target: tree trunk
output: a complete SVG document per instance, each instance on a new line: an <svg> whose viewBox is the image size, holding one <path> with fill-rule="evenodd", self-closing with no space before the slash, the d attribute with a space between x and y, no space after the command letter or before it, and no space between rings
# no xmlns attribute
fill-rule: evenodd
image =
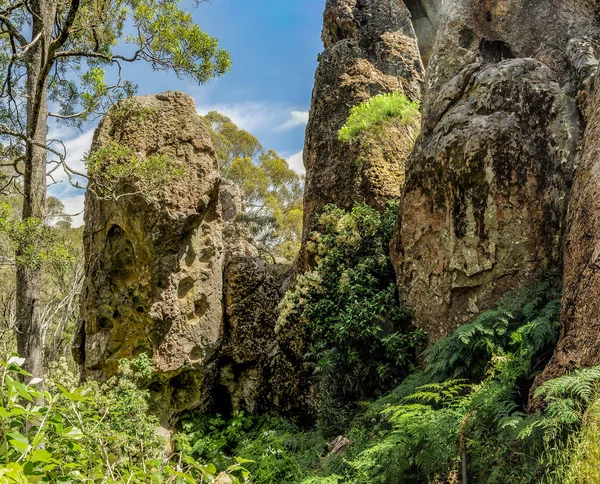
<svg viewBox="0 0 600 484"><path fill-rule="evenodd" d="M24 180L23 220L36 219L43 221L45 216L46 188L46 171L47 153L46 146L48 113L47 100L47 81L50 43L52 39L52 30L56 12L56 0L36 0L31 3L32 14L32 38L34 42L27 55L27 106L25 175ZM16 308L17 312L17 343L20 356L26 358L25 368L36 377L42 377L43 369L43 356L42 331L40 313L40 302L42 279L42 268L37 265L25 264L18 264L16 276L17 290ZM22 255L28 247L20 247L17 256ZM25 243L38 245L39 241L32 240Z"/></svg>
<svg viewBox="0 0 600 484"><path fill-rule="evenodd" d="M596 87L590 103L590 115L585 135L582 159L577 169L569 208L567 232L564 254L564 276L561 315L562 330L560 339L552 359L536 380L531 395L537 386L550 379L558 377L570 370L600 365L600 82L596 82Z"/></svg>

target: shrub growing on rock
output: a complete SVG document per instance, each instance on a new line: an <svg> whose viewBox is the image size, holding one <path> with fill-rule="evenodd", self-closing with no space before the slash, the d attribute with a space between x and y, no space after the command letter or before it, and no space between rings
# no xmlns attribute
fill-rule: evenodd
<svg viewBox="0 0 600 484"><path fill-rule="evenodd" d="M382 214L364 205L358 205L348 212L329 205L319 219L319 232L313 233L311 249L316 255L317 266L314 270L300 277L294 290L287 293L281 304L277 330L280 334L290 329L304 332L304 348L318 386L321 401L319 405L320 421L326 430L337 430L348 415L347 408L360 400L380 394L392 388L411 370L416 347L423 334L413 330L410 325L408 312L399 305L392 267L388 255L388 246L395 222L396 204L390 204Z"/></svg>

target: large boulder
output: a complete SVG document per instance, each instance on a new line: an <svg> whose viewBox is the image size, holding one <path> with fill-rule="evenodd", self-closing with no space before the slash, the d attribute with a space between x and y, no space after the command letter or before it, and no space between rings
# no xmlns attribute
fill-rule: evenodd
<svg viewBox="0 0 600 484"><path fill-rule="evenodd" d="M220 175L210 135L198 116L192 98L177 92L168 92L123 102L103 119L95 133L92 148L92 153L111 143L126 147L142 158L161 154L180 171L157 190L147 193L141 180L128 181L120 184L115 192L106 197L95 190L86 191L84 241L86 274L82 296L81 321L76 352L84 378L105 380L116 372L119 359L146 353L151 355L158 374L151 386L159 414L165 418L185 409L197 406L208 396L201 391L210 372L207 367L220 343L223 334L222 301L222 273L223 247L219 193Z"/></svg>
<svg viewBox="0 0 600 484"><path fill-rule="evenodd" d="M413 313L415 325L428 331L431 342L437 341L494 304L503 293L535 282L547 269L561 266L565 216L574 170L579 156L582 128L567 60L567 44L570 39L586 33L592 28L593 2L460 0L444 4L444 16L429 65L426 93L423 105L422 133L408 162L402 206L392 247L392 255L403 302Z"/></svg>
<svg viewBox="0 0 600 484"><path fill-rule="evenodd" d="M408 127L399 123L390 123L377 138L358 139L351 143L344 143L338 139L338 133L346 121L352 107L378 94L395 92L404 94L411 100L420 100L424 72L417 41L408 10L401 1L385 2L374 0L328 0L326 4L322 37L325 49L321 55L315 78L311 109L306 134L304 161L307 172L305 185L303 242L297 268L301 273L311 265L306 245L318 215L327 204L335 204L346 209L363 202L380 210L389 200L399 198L404 174L404 164L414 141L416 127Z"/></svg>

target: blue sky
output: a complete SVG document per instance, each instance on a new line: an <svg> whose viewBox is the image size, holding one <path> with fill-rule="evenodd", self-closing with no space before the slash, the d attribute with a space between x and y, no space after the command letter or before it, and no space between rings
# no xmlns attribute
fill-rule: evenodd
<svg viewBox="0 0 600 484"><path fill-rule="evenodd" d="M227 114L241 127L256 135L266 148L273 148L290 161L291 166L298 171L303 171L301 155L318 53L322 51L320 35L325 0L211 0L199 5L194 12L194 19L205 31L218 38L221 46L230 52L233 64L231 72L202 86L193 85L171 73L155 72L148 66L139 63L129 67L126 77L139 85L139 94L147 94L170 90L178 90L189 93L195 100L200 113L215 109ZM82 165L80 159L89 148L94 126L90 124L81 131L60 129L58 135L67 141L69 163L80 169ZM69 213L76 213L82 210L84 194L64 182L49 188L50 194L61 198ZM78 216L75 224L81 223L82 217Z"/></svg>

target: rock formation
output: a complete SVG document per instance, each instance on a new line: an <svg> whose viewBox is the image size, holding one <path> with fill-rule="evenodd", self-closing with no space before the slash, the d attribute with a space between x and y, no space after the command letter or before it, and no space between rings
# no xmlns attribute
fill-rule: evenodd
<svg viewBox="0 0 600 484"><path fill-rule="evenodd" d="M225 266L232 257L258 257L258 251L253 244L253 240L248 227L243 221L238 220L239 216L245 212L242 190L232 180L222 179L220 184L219 199L221 204L223 241L225 250Z"/></svg>
<svg viewBox="0 0 600 484"><path fill-rule="evenodd" d="M584 110L589 116L585 137L582 159L577 169L569 209L567 234L564 253L563 297L561 311L562 334L554 355L545 370L538 378L534 387L546 380L560 376L566 371L574 369L600 365L600 149L600 83L596 82L595 93L590 93L589 108ZM582 48L577 51L589 54L575 57L580 61L575 67L588 67L576 69L580 74L580 85L586 93L594 83L598 62L595 52L600 52L600 45L591 43L589 39L578 39L577 44Z"/></svg>
<svg viewBox="0 0 600 484"><path fill-rule="evenodd" d="M414 131L403 126L389 125L377 140L360 140L346 145L338 140L338 132L345 123L352 107L378 94L393 92L403 93L412 100L420 100L423 68L409 11L401 1L385 2L374 0L327 0L322 37L326 49L321 55L315 78L311 110L306 135L304 162L307 170L304 203L303 245L298 261L298 271L303 272L309 265L306 244L318 215L325 205L332 203L344 208L363 202L380 209L389 200L399 198L404 172L404 163L412 147Z"/></svg>
<svg viewBox="0 0 600 484"><path fill-rule="evenodd" d="M135 108L142 116L129 113L123 117L118 108L104 118L95 133L92 151L113 142L131 149L140 157L162 155L184 171L182 176L176 176L155 194L144 194L137 182L119 187L116 197L100 197L90 189L86 192L84 238L86 275L82 298L81 324L76 355L80 362L84 378L106 379L116 372L119 359L145 353L151 354L160 378L152 384L155 400L171 414L197 405L206 397L200 390L207 372L206 365L211 359L221 340L223 331L222 304L222 271L223 251L219 194L219 171L209 133L198 116L192 99L180 93L170 92L157 95L135 98Z"/></svg>
<svg viewBox="0 0 600 484"><path fill-rule="evenodd" d="M429 67L421 135L409 160L402 206L392 250L400 291L417 327L427 329L432 343L490 307L506 292L531 283L540 277L546 269L560 266L565 215L573 172L578 159L581 136L580 120L566 59L568 41L589 32L593 18L593 2L461 0L446 3Z"/></svg>
<svg viewBox="0 0 600 484"><path fill-rule="evenodd" d="M411 15L411 19L418 41L421 57L425 66L427 66L433 49L437 30L441 19L441 14L442 0L404 0L405 5L409 10Z"/></svg>
<svg viewBox="0 0 600 484"><path fill-rule="evenodd" d="M212 409L224 412L240 408L252 412L274 409L291 412L303 408L303 381L296 376L304 372L302 362L290 359L280 347L274 333L277 317L276 308L286 289L287 267L268 265L259 258L247 226L237 220L244 211L242 192L232 181L221 179L210 135L197 113L192 99L181 93L169 92L152 96L142 96L119 106L103 119L94 136L92 153L115 143L132 151L141 159L161 154L182 171L159 188L158 192L148 191L142 180L121 180L116 192L107 197L92 189L86 193L85 231L86 275L82 301L82 315L74 353L81 366L83 378L106 380L116 372L119 359L133 357L142 353L151 354L156 371L150 386L152 407L166 426L178 413L191 408ZM121 161L106 158L103 170Z"/></svg>
<svg viewBox="0 0 600 484"><path fill-rule="evenodd" d="M227 389L224 393L230 396L231 408L242 409L255 413L275 408L284 412L298 412L307 406L302 395L306 395L305 381L299 376L304 373L303 362L292 358L283 351L275 334L275 327L278 315L277 307L286 290L287 267L278 265L268 265L262 259L255 257L234 257L226 266L224 282L225 336L220 355L220 384Z"/></svg>

